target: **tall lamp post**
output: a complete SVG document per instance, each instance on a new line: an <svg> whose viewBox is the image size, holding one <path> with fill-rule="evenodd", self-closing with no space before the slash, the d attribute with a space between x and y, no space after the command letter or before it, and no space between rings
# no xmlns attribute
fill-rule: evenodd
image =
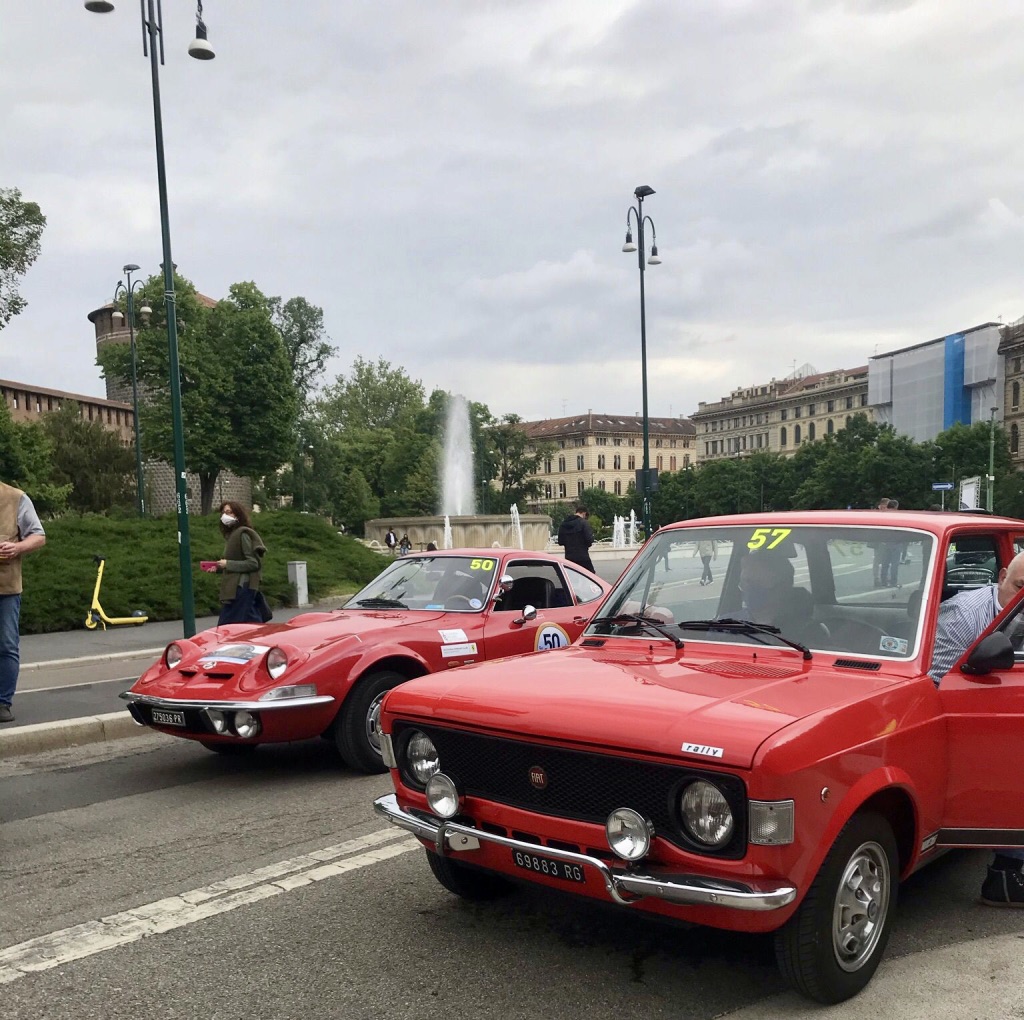
<svg viewBox="0 0 1024 1020"><path fill-rule="evenodd" d="M993 509L994 469L995 432L994 434L995 415L999 407L991 407L990 413L989 466L987 480L987 486L986 509L991 513Z"/></svg>
<svg viewBox="0 0 1024 1020"><path fill-rule="evenodd" d="M134 264L127 264L123 268L128 283L119 280L115 288L112 320L113 324L118 324L125 319L118 306L119 299L123 297L126 302L130 341L133 418L133 426L136 458L137 512L140 517L146 516L145 499L144 472L141 449L141 432L139 420L137 365L137 354L135 336L135 319L134 296L136 289L141 290L144 285L142 279L132 282L132 274L141 268ZM139 310L140 316L144 324L148 324L152 309L147 305L143 305Z"/></svg>
<svg viewBox="0 0 1024 1020"><path fill-rule="evenodd" d="M642 515L645 534L649 539L651 532L650 468L646 344L645 303L645 246L644 234L645 224L650 225L652 241L650 253L646 260L646 264L655 265L662 263L657 250L655 226L650 217L643 214L642 205L644 198L654 194L654 189L646 185L636 187L634 192L637 202L635 206L629 206L627 213L627 230L622 252L637 252L640 277L641 370L642 384L643 462L641 477ZM635 219L638 238L634 245L630 222Z"/></svg>
<svg viewBox="0 0 1024 1020"><path fill-rule="evenodd" d="M171 251L159 78L159 67L164 61L162 5L158 0L140 0L143 52L150 60L162 244L171 405L179 553L180 588L184 637L191 637L196 633L187 496L187 486L181 406L181 386L173 273L174 267ZM196 36L189 46L189 54L197 59L208 60L216 56L207 39L207 30L202 18L202 0L197 0ZM84 9L96 13L109 13L115 8L111 0L85 0Z"/></svg>

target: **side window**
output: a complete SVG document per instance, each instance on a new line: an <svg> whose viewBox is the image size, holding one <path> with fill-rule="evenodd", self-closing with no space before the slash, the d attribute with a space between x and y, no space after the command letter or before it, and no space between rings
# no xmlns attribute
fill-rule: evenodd
<svg viewBox="0 0 1024 1020"><path fill-rule="evenodd" d="M956 535L947 550L942 595L943 600L961 592L996 582L1000 567L996 538L990 534Z"/></svg>
<svg viewBox="0 0 1024 1020"><path fill-rule="evenodd" d="M601 587L581 573L566 566L565 572L568 577L570 585L578 603L583 604L594 601L602 595Z"/></svg>
<svg viewBox="0 0 1024 1020"><path fill-rule="evenodd" d="M513 578L513 588L495 603L495 612L521 611L530 604L539 610L573 605L573 598L556 565L552 563L531 561L517 563L513 562L506 565L505 572Z"/></svg>

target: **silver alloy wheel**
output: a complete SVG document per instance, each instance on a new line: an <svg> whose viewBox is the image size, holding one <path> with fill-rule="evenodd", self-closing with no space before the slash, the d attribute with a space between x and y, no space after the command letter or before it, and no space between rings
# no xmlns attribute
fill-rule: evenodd
<svg viewBox="0 0 1024 1020"><path fill-rule="evenodd" d="M376 754L381 755L381 743L379 733L381 704L388 691L382 691L371 703L366 714L365 727L367 741Z"/></svg>
<svg viewBox="0 0 1024 1020"><path fill-rule="evenodd" d="M837 889L833 910L832 939L837 964L846 972L855 972L869 960L885 927L886 916L891 897L891 878L889 860L883 848L877 842L869 841L857 848L848 861Z"/></svg>

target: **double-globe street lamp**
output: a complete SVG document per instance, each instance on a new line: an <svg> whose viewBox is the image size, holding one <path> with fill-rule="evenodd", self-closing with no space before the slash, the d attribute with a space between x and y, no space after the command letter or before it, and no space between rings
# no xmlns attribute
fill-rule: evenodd
<svg viewBox="0 0 1024 1020"><path fill-rule="evenodd" d="M150 62L161 228L169 366L169 383L171 402L179 557L180 588L184 637L195 635L195 618L187 495L187 484L181 406L181 384L177 337L177 324L173 273L174 267L171 251L159 78L159 67L164 61L162 6L159 0L140 0L144 56L149 56ZM197 59L208 60L216 56L207 39L207 31L202 16L202 1L197 0L196 36L189 46L189 54ZM96 13L110 13L115 7L109 0L85 0L85 10Z"/></svg>
<svg viewBox="0 0 1024 1020"><path fill-rule="evenodd" d="M122 268L128 281L119 280L115 287L112 316L113 325L120 325L124 318L119 306L119 299L124 298L126 304L130 343L134 444L136 458L137 512L140 517L146 516L145 499L144 472L141 448L141 431L139 417L137 365L137 353L135 337L135 316L134 297L136 289L141 290L144 285L142 279L132 280L132 274L141 268L134 264L127 264ZM138 310L143 324L148 324L152 311L148 305L144 305Z"/></svg>
<svg viewBox="0 0 1024 1020"><path fill-rule="evenodd" d="M643 467L641 473L642 518L645 536L649 538L652 532L651 523L649 432L646 343L645 300L645 224L650 226L652 243L649 255L646 259L646 264L655 265L662 263L657 250L655 226L651 218L643 214L643 199L656 193L649 185L636 187L634 194L638 203L627 210L627 230L622 252L637 252L640 277L641 372L642 384ZM633 242L631 223L635 218L637 233L637 243Z"/></svg>

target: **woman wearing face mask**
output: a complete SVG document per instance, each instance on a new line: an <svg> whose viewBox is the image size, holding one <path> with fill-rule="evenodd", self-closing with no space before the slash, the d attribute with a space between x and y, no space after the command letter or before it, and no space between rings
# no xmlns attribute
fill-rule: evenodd
<svg viewBox="0 0 1024 1020"><path fill-rule="evenodd" d="M220 508L220 528L225 538L224 557L217 561L218 571L222 573L219 596L222 607L217 625L233 623L264 622L256 607L253 596L260 589L262 560L267 550L262 540L252 527L247 509L236 501L225 501Z"/></svg>

